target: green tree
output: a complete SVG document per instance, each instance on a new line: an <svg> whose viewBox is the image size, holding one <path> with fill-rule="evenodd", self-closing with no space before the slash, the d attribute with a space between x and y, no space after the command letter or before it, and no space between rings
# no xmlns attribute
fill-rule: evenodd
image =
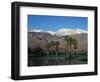
<svg viewBox="0 0 100 82"><path fill-rule="evenodd" d="M78 50L78 43L77 39L74 39L73 37L73 46L74 44L73 48L73 52L75 55L77 48Z"/></svg>
<svg viewBox="0 0 100 82"><path fill-rule="evenodd" d="M65 35L65 39L67 50L67 51L69 58L69 63L71 63L71 56L75 51L77 48L78 43L77 39L73 38L72 37L67 35L66 37Z"/></svg>
<svg viewBox="0 0 100 82"><path fill-rule="evenodd" d="M44 52L42 48L40 47L36 47L34 50L34 54L39 55L45 54L44 53Z"/></svg>

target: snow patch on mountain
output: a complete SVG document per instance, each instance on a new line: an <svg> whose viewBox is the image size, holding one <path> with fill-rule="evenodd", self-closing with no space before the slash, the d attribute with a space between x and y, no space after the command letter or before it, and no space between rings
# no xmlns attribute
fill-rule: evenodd
<svg viewBox="0 0 100 82"><path fill-rule="evenodd" d="M61 28L63 29L59 29L56 33L57 37L58 36L71 35L84 33L87 33L87 31L80 29L69 29Z"/></svg>
<svg viewBox="0 0 100 82"><path fill-rule="evenodd" d="M38 29L33 29L29 32L44 32L42 30Z"/></svg>
<svg viewBox="0 0 100 82"><path fill-rule="evenodd" d="M38 29L34 29L30 32L45 32L49 33L53 35L62 36L69 35L73 35L78 34L87 33L87 31L82 29L70 29L62 28L56 31L48 30L50 31L45 31Z"/></svg>

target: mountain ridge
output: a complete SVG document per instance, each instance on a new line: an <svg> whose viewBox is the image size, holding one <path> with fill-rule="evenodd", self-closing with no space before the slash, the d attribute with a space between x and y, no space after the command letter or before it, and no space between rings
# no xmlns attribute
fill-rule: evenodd
<svg viewBox="0 0 100 82"><path fill-rule="evenodd" d="M66 42L64 41L64 37L66 36L60 36L60 37L55 35L49 34L51 33L41 32L28 32L28 47L34 50L34 48L38 46L44 48L48 42L53 41L59 41L60 45L59 46L60 49L66 49ZM87 37L87 33L80 33L82 34L69 35L72 37L78 40L78 42L79 50L83 51L87 51L87 45L88 47L87 40L88 40Z"/></svg>
<svg viewBox="0 0 100 82"><path fill-rule="evenodd" d="M31 31L29 32L39 32L50 33L51 35L62 36L69 35L73 35L78 34L87 33L87 31L86 30L78 29L69 29L61 28L63 29L59 29L56 31L48 30L50 31L45 31L38 29L34 29Z"/></svg>

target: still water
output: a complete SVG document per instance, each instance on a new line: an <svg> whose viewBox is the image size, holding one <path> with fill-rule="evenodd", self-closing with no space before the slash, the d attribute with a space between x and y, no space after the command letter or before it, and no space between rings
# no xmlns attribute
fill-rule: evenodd
<svg viewBox="0 0 100 82"><path fill-rule="evenodd" d="M71 57L71 58L63 56L46 56L42 57L32 56L28 56L28 66L43 66L56 65L68 65L81 64L87 64L87 57L79 57L81 56L75 57Z"/></svg>

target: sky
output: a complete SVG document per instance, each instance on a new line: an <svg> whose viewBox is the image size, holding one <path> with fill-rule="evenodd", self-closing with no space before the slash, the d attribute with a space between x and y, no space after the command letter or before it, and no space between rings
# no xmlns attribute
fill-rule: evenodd
<svg viewBox="0 0 100 82"><path fill-rule="evenodd" d="M31 31L33 29L37 29L47 31L49 30L56 31L62 28L69 29L81 29L87 31L88 29L88 18L86 17L78 17L64 16L51 16L47 15L49 16L45 15L28 15L28 30Z"/></svg>

